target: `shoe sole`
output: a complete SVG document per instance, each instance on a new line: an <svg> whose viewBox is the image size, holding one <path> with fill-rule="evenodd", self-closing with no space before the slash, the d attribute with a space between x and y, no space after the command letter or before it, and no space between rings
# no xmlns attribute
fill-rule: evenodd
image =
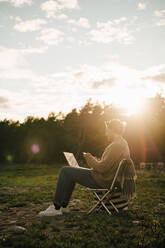
<svg viewBox="0 0 165 248"><path fill-rule="evenodd" d="M40 213L38 215L39 217L46 216L58 216L62 215L62 213L56 214L50 214L52 213L48 214L44 214Z"/></svg>
<svg viewBox="0 0 165 248"><path fill-rule="evenodd" d="M63 214L57 214L55 215L37 215L40 217L46 216L47 217L60 216Z"/></svg>

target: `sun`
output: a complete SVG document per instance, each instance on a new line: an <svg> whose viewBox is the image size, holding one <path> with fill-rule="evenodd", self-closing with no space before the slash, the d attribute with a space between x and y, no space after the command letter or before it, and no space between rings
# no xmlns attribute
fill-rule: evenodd
<svg viewBox="0 0 165 248"><path fill-rule="evenodd" d="M143 111L145 107L145 95L144 97L143 92L133 92L125 91L127 92L123 92L117 95L119 96L113 101L115 105L116 105L124 110L127 115L137 114Z"/></svg>
<svg viewBox="0 0 165 248"><path fill-rule="evenodd" d="M139 101L139 99L131 99L127 98L129 99L120 99L120 100L117 105L123 109L124 111L125 109L126 114L129 115L136 114L140 112L144 109L144 100Z"/></svg>
<svg viewBox="0 0 165 248"><path fill-rule="evenodd" d="M101 96L100 95L99 100L103 100L105 103L110 104L112 103L113 105L118 107L122 109L127 115L137 114L143 112L145 108L145 101L147 96L146 96L144 91L142 90L132 90L121 88L119 90L119 88L112 92L109 92L112 94L107 94L107 92Z"/></svg>

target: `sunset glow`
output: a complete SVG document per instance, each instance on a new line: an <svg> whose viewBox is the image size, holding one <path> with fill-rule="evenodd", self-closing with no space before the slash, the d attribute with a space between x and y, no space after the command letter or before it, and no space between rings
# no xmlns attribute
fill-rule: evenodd
<svg viewBox="0 0 165 248"><path fill-rule="evenodd" d="M131 115L129 114L134 114L138 113L143 110L146 97L144 93L145 92L138 92L126 90L122 89L118 94L118 96L116 100L116 102L114 98L114 103L118 106L124 109L126 113L126 114Z"/></svg>
<svg viewBox="0 0 165 248"><path fill-rule="evenodd" d="M121 97L120 101L117 101L119 102L115 104L117 105L124 109L126 113L126 114L130 115L132 114L136 114L143 110L144 106L144 99L139 97L134 98L132 95L132 97L128 97L128 99L127 96L126 96L122 98Z"/></svg>

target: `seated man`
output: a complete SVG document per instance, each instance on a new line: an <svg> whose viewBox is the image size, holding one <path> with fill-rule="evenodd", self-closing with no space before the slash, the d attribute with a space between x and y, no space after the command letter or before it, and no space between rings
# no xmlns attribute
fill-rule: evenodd
<svg viewBox="0 0 165 248"><path fill-rule="evenodd" d="M87 164L90 168L83 168L81 167L77 168L66 166L61 169L58 180L55 194L54 198L53 205L49 206L46 210L39 213L39 216L51 216L60 215L65 212L69 212L68 205L69 202L76 183L77 183L86 187L93 188L109 188L113 179L120 161L123 159L130 159L130 152L127 141L122 137L125 127L124 123L117 119L114 119L106 123L106 133L109 143L102 155L100 160L97 159L89 153L84 154ZM128 179L133 178L128 175ZM124 184L123 178L121 179Z"/></svg>

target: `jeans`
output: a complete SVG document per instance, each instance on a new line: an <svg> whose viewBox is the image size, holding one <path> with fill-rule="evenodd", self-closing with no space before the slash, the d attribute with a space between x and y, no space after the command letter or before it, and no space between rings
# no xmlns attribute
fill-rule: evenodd
<svg viewBox="0 0 165 248"><path fill-rule="evenodd" d="M56 208L65 207L68 205L70 199L76 183L77 183L83 186L91 188L100 188L100 187L95 181L91 174L91 170L87 168L79 167L78 168L76 167L64 166L61 170L59 175L57 185L53 203Z"/></svg>

